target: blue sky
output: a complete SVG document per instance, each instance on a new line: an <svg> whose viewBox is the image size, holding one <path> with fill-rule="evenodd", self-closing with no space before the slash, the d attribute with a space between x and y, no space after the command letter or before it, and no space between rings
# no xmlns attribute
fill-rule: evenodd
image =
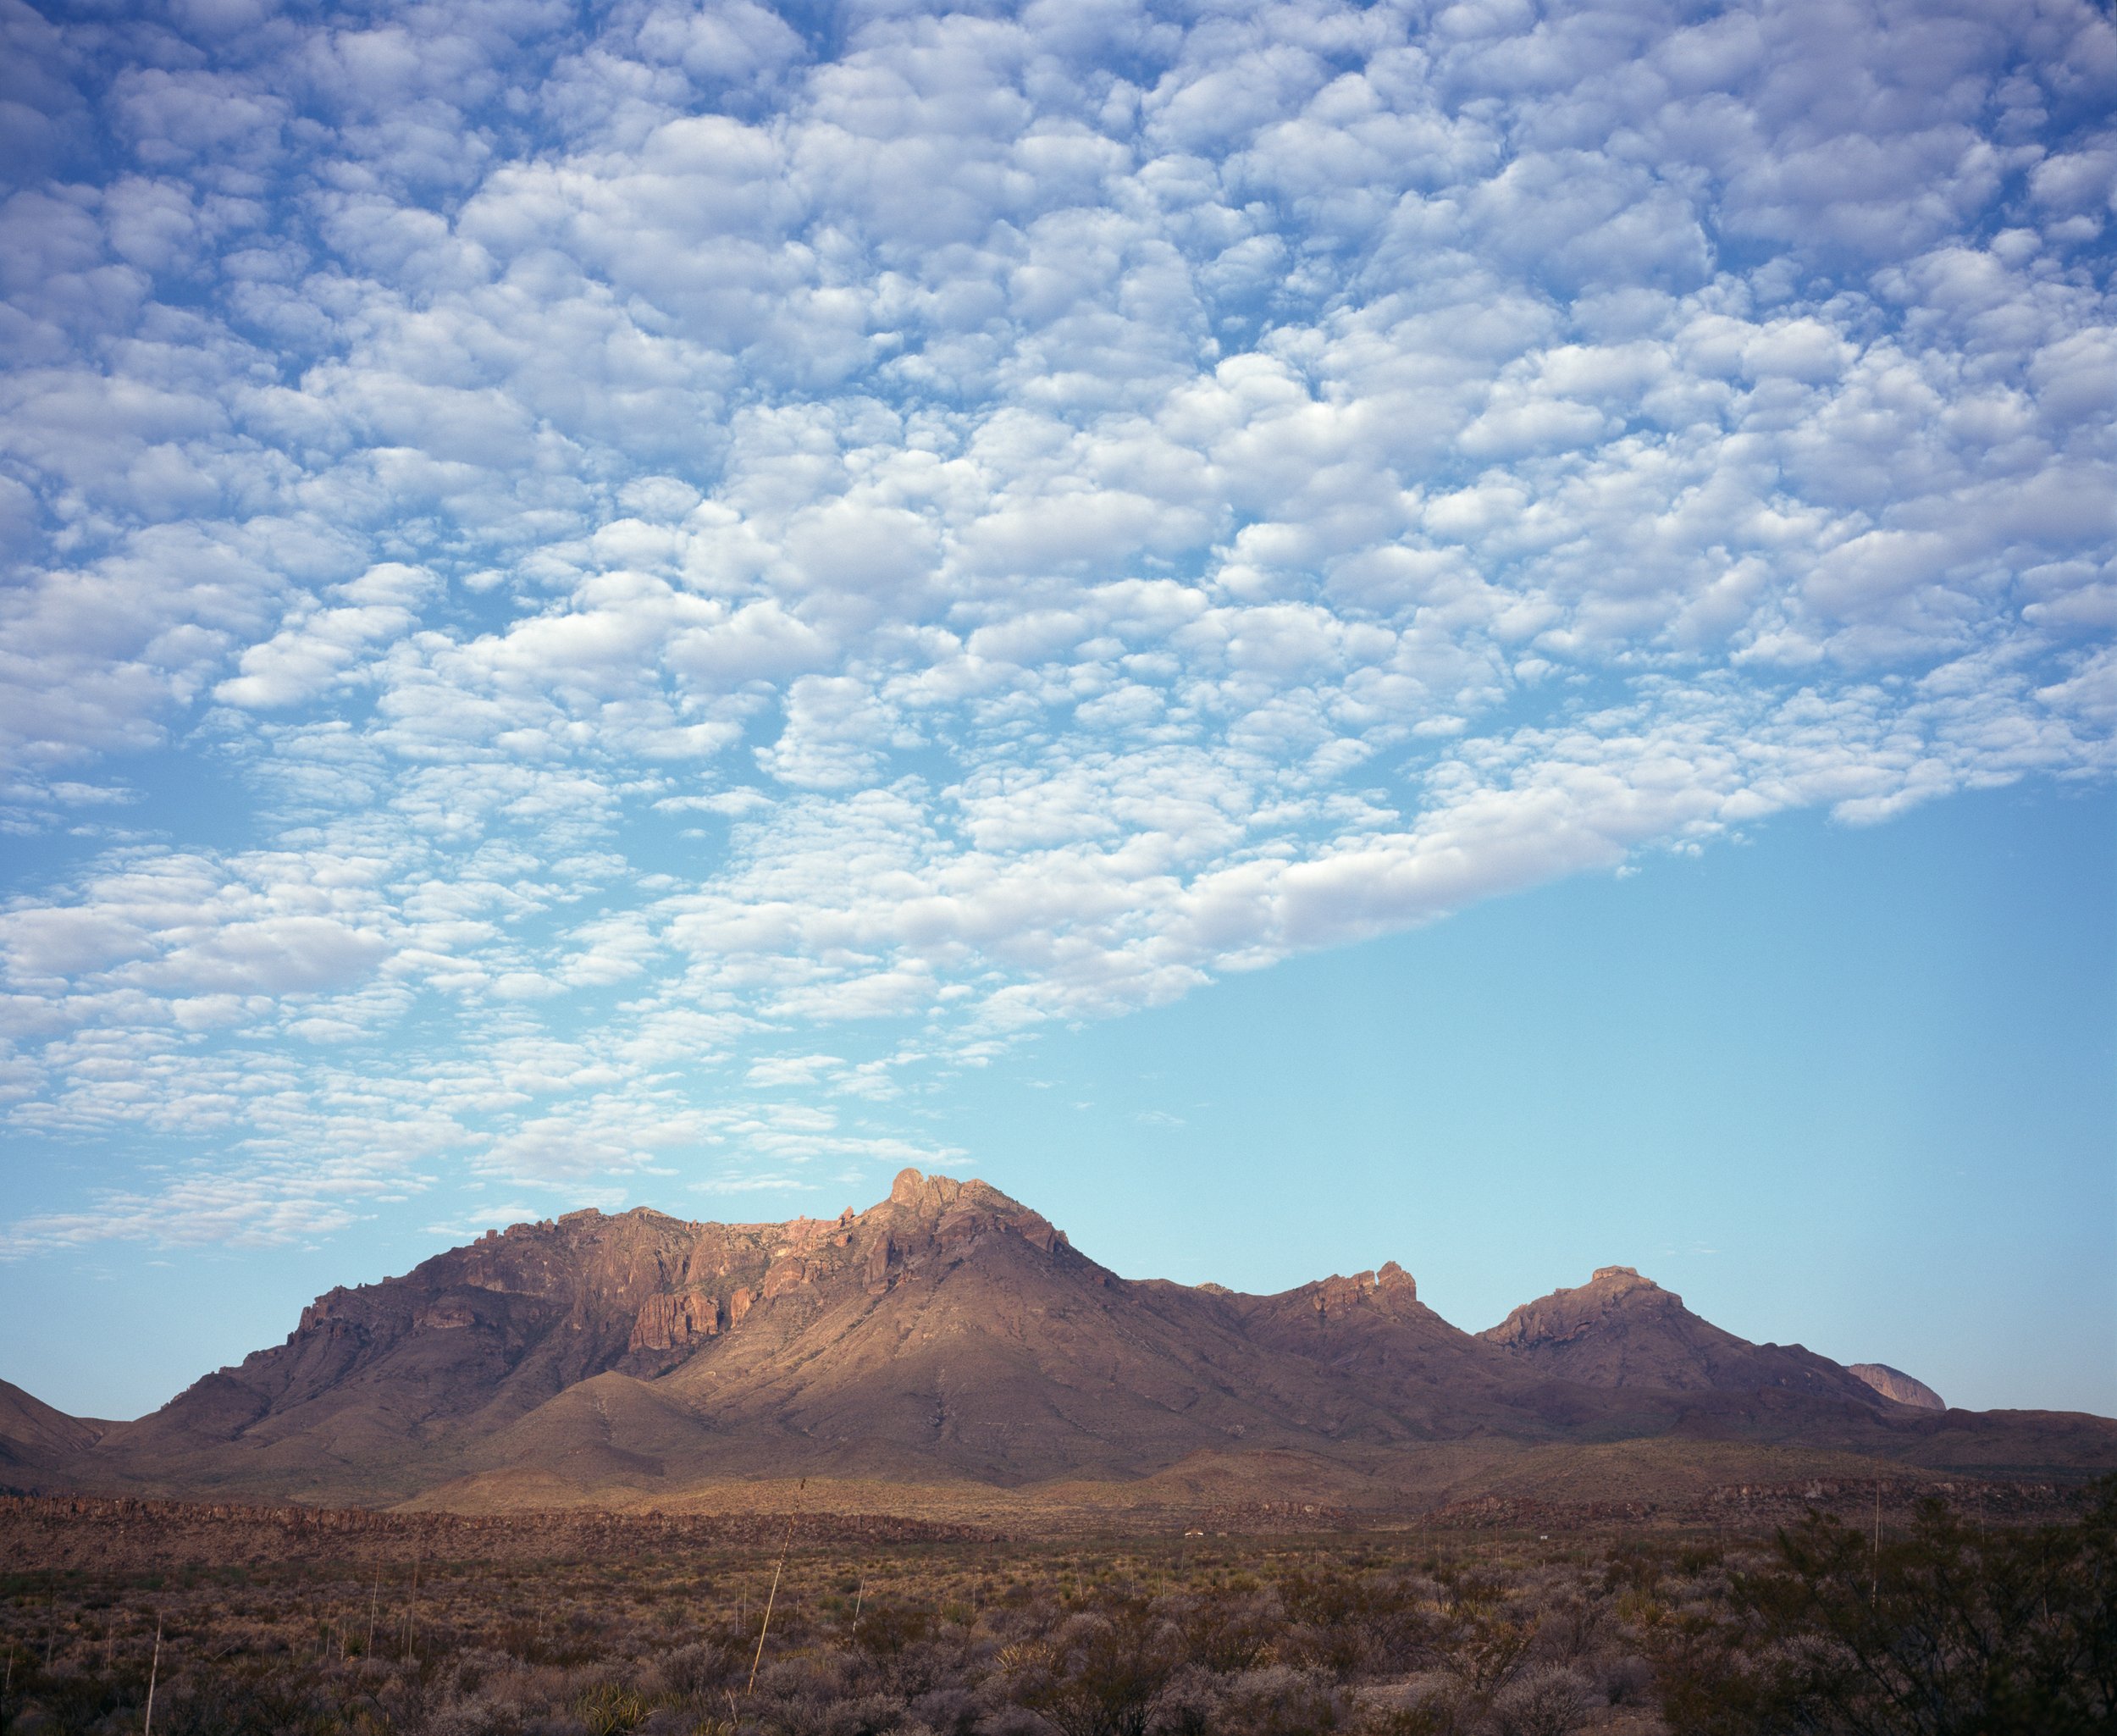
<svg viewBox="0 0 2117 1736"><path fill-rule="evenodd" d="M903 1163L980 1170L1048 1211L1119 1269L1268 1285L1396 1256L1465 1326L1611 1258L1643 1265L1734 1330L1906 1364L1961 1402L2117 1406L2110 775L2117 683L2117 342L2110 285L2117 32L2092 4L887 7L376 5L353 12L197 0L169 7L0 11L8 196L0 212L0 547L2 1297L23 1332L0 1372L80 1410L135 1410L285 1327L300 1299L500 1223L589 1203L751 1217L867 1202Z"/></svg>

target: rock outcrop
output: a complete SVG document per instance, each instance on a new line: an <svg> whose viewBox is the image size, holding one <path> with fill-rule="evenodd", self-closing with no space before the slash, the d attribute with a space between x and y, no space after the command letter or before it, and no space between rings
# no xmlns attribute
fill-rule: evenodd
<svg viewBox="0 0 2117 1736"><path fill-rule="evenodd" d="M1877 1363L1858 1363L1847 1365L1848 1371L1892 1402L1927 1411L1945 1412L1948 1407L1937 1393L1921 1381L1891 1366Z"/></svg>

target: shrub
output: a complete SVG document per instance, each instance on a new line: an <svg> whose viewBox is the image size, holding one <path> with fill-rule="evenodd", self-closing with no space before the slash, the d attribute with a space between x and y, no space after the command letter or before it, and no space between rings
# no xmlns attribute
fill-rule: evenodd
<svg viewBox="0 0 2117 1736"><path fill-rule="evenodd" d="M646 1701L636 1693L617 1684L605 1683L583 1695L575 1705L575 1715L592 1736L624 1736L646 1720L649 1709Z"/></svg>
<svg viewBox="0 0 2117 1736"><path fill-rule="evenodd" d="M1657 1672L1668 1722L1678 1736L1746 1736L1784 1730L1866 1736L2081 1736L2109 1730L2117 1714L2117 1479L2106 1479L2081 1525L1978 1536L1937 1501L1922 1504L1910 1534L1877 1548L1838 1522L1817 1515L1778 1537L1775 1560L1760 1572L1734 1576L1724 1618L1685 1622L1661 1639Z"/></svg>
<svg viewBox="0 0 2117 1736"><path fill-rule="evenodd" d="M1027 1658L1014 1695L1018 1703L1036 1711L1065 1736L1143 1736L1177 1668L1176 1637L1143 1601L1122 1600L1105 1612L1074 1617L1062 1628L1050 1647Z"/></svg>
<svg viewBox="0 0 2117 1736"><path fill-rule="evenodd" d="M1567 1667L1539 1666L1528 1668L1504 1686L1493 1699L1491 1717L1499 1736L1568 1736L1583 1728L1597 1698L1589 1684L1575 1671Z"/></svg>

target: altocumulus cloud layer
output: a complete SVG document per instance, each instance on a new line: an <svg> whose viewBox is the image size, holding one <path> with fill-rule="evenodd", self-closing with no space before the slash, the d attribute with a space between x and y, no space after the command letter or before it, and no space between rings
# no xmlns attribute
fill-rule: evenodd
<svg viewBox="0 0 2117 1736"><path fill-rule="evenodd" d="M311 1236L437 1186L620 1200L651 1169L715 1186L918 1158L917 1094L1025 1028L1167 1000L1224 971L1422 921L1483 897L1821 805L1858 821L1970 785L2109 774L2117 709L2117 345L2110 290L2117 36L2087 0L1183 4L1068 0L1008 8L468 0L345 8L182 0L4 14L4 595L0 654L9 854L0 1078L11 1139L96 1153L77 1191L8 1229L15 1251L108 1236L246 1241Z"/></svg>

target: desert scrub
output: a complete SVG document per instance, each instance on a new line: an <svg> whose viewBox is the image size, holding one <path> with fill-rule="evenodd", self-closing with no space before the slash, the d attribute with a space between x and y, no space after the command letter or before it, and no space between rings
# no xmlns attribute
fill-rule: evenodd
<svg viewBox="0 0 2117 1736"><path fill-rule="evenodd" d="M1987 1533L1935 1501L1923 1503L1909 1533L1877 1543L1835 1520L1817 1515L1780 1535L1769 1557L1732 1573L1720 1598L1698 1597L1654 1634L1661 1702L1677 1736L1738 1736L1779 1731L1943 1736L2082 1736L2117 1728L2117 1479L2107 1479L2080 1524Z"/></svg>
<svg viewBox="0 0 2117 1736"><path fill-rule="evenodd" d="M240 1577L204 1564L97 1573L16 1571L0 1604L0 1732L137 1736L157 1619L163 1629L156 1736L1299 1736L1341 1731L1351 1736L1771 1736L1780 1731L2063 1736L2108 1728L2117 1667L2109 1498L2076 1524L1980 1533L1937 1509L1882 1542L1819 1520L1775 1540L1636 1535L1539 1549L1518 1539L1309 1538L803 1545L789 1555L753 1691L746 1691L778 1535L750 1547L660 1551L635 1561L423 1562L413 1620L411 1562L255 1565Z"/></svg>

